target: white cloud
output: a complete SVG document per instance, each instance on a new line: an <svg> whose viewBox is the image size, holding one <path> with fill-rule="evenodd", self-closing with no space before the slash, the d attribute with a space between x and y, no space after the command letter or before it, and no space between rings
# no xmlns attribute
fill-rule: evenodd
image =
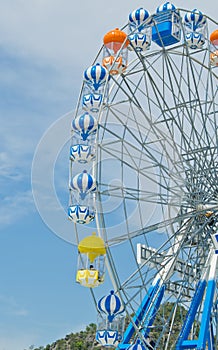
<svg viewBox="0 0 218 350"><path fill-rule="evenodd" d="M3 197L1 201L0 216L0 225L5 226L16 222L20 219L25 216L33 210L35 210L35 208L33 204L33 200L31 191L23 191L25 192L12 193Z"/></svg>
<svg viewBox="0 0 218 350"><path fill-rule="evenodd" d="M75 65L75 62L79 63L81 58L80 51L79 53L81 43L84 50L88 55L88 49L92 41L96 40L96 36L90 37L90 33L96 34L97 28L92 25L94 16L95 23L99 21L102 23L101 16L96 18L96 13L92 13L96 8L89 4L81 3L78 7L71 1L64 1L66 2L48 0L40 1L33 0L30 2L19 0L12 3L9 1L1 5L0 23L1 37L0 44L6 46L16 54L18 53L25 56L31 55L34 61L39 63L43 60L50 61L51 65L64 63L65 64ZM102 12L104 6L99 3L99 13ZM84 60L87 60L87 56L84 56Z"/></svg>
<svg viewBox="0 0 218 350"><path fill-rule="evenodd" d="M16 177L13 168L11 164L11 160L7 153L5 152L0 152L0 176L3 177L1 176L8 178L12 177L16 179Z"/></svg>

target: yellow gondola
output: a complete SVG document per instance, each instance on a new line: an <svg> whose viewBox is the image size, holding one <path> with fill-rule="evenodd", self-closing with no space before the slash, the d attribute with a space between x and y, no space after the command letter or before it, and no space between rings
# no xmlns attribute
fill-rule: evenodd
<svg viewBox="0 0 218 350"><path fill-rule="evenodd" d="M105 268L105 263L106 251L105 244L102 238L96 236L96 233L94 233L90 236L88 236L81 240L78 246L78 267L77 271L76 280L79 283L83 286L90 288L96 287L100 284L104 282Z"/></svg>

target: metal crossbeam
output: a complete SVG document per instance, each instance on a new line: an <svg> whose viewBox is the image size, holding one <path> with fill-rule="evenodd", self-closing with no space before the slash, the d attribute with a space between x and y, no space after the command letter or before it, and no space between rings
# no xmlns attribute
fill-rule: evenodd
<svg viewBox="0 0 218 350"><path fill-rule="evenodd" d="M158 253L156 249L149 247L146 246L139 243L138 245L137 243L137 260L138 264L142 264L143 262L148 261L152 263L154 265L159 265L163 262L163 258L167 258L167 257L171 258L171 256L168 256L166 252L166 254L162 253ZM194 278L196 273L193 269L192 265L189 263L181 259L177 259L173 270L183 275L190 276L188 277Z"/></svg>

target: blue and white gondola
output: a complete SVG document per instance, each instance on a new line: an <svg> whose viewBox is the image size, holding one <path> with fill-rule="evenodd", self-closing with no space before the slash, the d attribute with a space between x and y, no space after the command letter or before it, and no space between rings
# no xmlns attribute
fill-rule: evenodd
<svg viewBox="0 0 218 350"><path fill-rule="evenodd" d="M83 164L87 163L91 161L95 158L95 154L93 151L93 147L89 145L77 144L76 145L72 145L70 148L70 159L75 162L77 162Z"/></svg>
<svg viewBox="0 0 218 350"><path fill-rule="evenodd" d="M82 107L85 111L89 112L93 112L97 113L99 110L101 106L102 102L102 94L92 93L88 94L85 94L82 99Z"/></svg>
<svg viewBox="0 0 218 350"><path fill-rule="evenodd" d="M192 11L185 14L184 18L184 22L185 26L186 26L192 30L195 31L201 28L206 24L206 18L203 14L202 12L197 9L193 9Z"/></svg>
<svg viewBox="0 0 218 350"><path fill-rule="evenodd" d="M84 74L84 78L87 83L92 85L94 88L94 90L98 90L98 89L101 85L105 83L107 75L107 71L103 66L98 63L92 66L91 66L85 70Z"/></svg>
<svg viewBox="0 0 218 350"><path fill-rule="evenodd" d="M129 35L128 38L131 44L131 46L133 46L137 52L142 52L147 50L150 46L150 41L151 40L147 41L147 35L142 33L134 33Z"/></svg>
<svg viewBox="0 0 218 350"><path fill-rule="evenodd" d="M110 322L112 322L115 316L124 312L125 309L120 299L117 295L114 294L114 291L111 291L109 295L102 297L98 302L97 306L99 311L104 313L107 315L109 323Z"/></svg>
<svg viewBox="0 0 218 350"><path fill-rule="evenodd" d="M202 48L205 43L205 38L203 34L201 33L195 32L192 32L185 34L185 40L188 47L192 49L198 49Z"/></svg>
<svg viewBox="0 0 218 350"><path fill-rule="evenodd" d="M88 171L85 170L81 173L80 173L73 177L70 183L70 188L73 190L77 190L79 194L81 199L84 200L87 194L91 192L95 192L96 190L96 181L93 177L93 176L86 172Z"/></svg>
<svg viewBox="0 0 218 350"><path fill-rule="evenodd" d="M94 220L95 216L95 215L94 211L90 210L90 208L86 206L78 205L72 205L68 207L68 216L70 220L71 220L75 223L82 224L88 224Z"/></svg>
<svg viewBox="0 0 218 350"><path fill-rule="evenodd" d="M156 13L160 13L166 11L175 11L176 9L175 5L169 2L165 2L167 3L164 3L157 7L156 12Z"/></svg>
<svg viewBox="0 0 218 350"><path fill-rule="evenodd" d="M98 330L96 333L96 341L102 345L104 347L110 347L108 348L114 347L114 348L118 346L119 342L121 339L121 337L118 331L113 330L109 330L103 329L105 330Z"/></svg>
<svg viewBox="0 0 218 350"><path fill-rule="evenodd" d="M97 121L93 116L86 112L87 113L81 114L83 115L78 116L74 119L72 123L72 127L74 130L74 131L78 132L84 141L92 134L94 134L97 130L98 126Z"/></svg>

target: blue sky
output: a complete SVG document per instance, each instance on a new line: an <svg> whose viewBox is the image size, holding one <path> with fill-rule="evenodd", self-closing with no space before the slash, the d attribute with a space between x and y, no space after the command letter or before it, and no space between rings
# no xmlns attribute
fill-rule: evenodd
<svg viewBox="0 0 218 350"><path fill-rule="evenodd" d="M96 322L94 307L88 290L75 284L76 261L77 263L76 247L69 242L74 233L64 214L68 200L68 158L66 141L60 147L61 154L53 154L55 162L47 163L53 167L55 180L54 184L63 213L56 221L54 211L54 227L48 227L37 210L31 183L31 169L34 164L38 166L40 180L47 177L44 161L33 164L34 155L42 143L43 138L58 120L61 124L62 116L68 115L66 126L75 107L81 86L83 72L92 62L101 46L103 34L114 28L122 26L127 20L128 14L137 7L144 7L152 13L161 2L155 0L147 7L145 1L123 1L110 0L110 9L101 0L79 2L76 4L70 0L6 0L0 0L0 116L1 120L0 137L0 183L1 187L0 226L0 350L22 350L33 344L37 346L50 343L72 331L80 330L91 322ZM214 7L214 0L202 1L190 1L174 1L178 7L192 9L196 7L207 14L213 17ZM43 190L43 183L38 182L37 190ZM62 135L66 136L70 130L65 129ZM47 203L48 209L51 204L48 196ZM107 280L105 288L111 288Z"/></svg>

